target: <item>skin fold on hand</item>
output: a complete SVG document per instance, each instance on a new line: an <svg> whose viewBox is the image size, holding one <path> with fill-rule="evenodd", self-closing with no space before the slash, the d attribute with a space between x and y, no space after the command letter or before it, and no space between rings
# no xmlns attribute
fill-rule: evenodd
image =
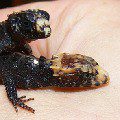
<svg viewBox="0 0 120 120"><path fill-rule="evenodd" d="M45 10L50 13L51 18L50 20L51 24L52 32L51 36L45 40L38 40L30 43L34 54L37 58L41 55L50 58L52 54L56 54L62 52L75 53L79 53L85 55L90 56L96 60L105 70L107 70L110 76L110 83L108 86L97 89L90 90L84 91L68 92L56 91L48 89L46 90L19 90L18 93L19 96L25 95L28 97L32 97L36 99L27 103L27 104L35 109L35 114L33 114L20 108L19 109L18 113L16 113L12 105L7 98L4 86L0 85L0 109L0 120L109 120L116 120L120 119L120 57L120 1L114 0L103 0L99 1L95 0L56 0L58 1L43 2L39 2L11 8L4 9L0 10L0 22L6 19L8 14L10 14L14 11L17 11L36 8Z"/></svg>

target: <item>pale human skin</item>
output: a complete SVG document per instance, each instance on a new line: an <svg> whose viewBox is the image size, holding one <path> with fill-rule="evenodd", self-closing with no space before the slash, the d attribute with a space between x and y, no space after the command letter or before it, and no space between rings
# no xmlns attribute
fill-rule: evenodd
<svg viewBox="0 0 120 120"><path fill-rule="evenodd" d="M64 92L60 91L58 92L49 89L45 90L19 90L18 93L19 96L26 95L28 98L33 97L36 99L25 104L27 104L35 109L35 115L29 112L20 108L19 109L18 113L16 113L12 105L8 100L6 94L4 86L0 85L0 120L119 120L120 118L120 1L110 0L99 0L101 1L93 0L60 0L52 2L41 2L29 4L17 7L0 10L0 21L5 20L7 15L12 13L14 11L24 10L29 9L36 8L45 10L49 12L51 16L51 23L52 33L51 37L44 40L39 40L31 43L33 54L37 57L43 55L50 58L52 54L56 54L60 52L78 53L90 56L94 58L103 68L107 70L110 76L110 83L108 86L97 89L90 90L84 91L68 92Z"/></svg>

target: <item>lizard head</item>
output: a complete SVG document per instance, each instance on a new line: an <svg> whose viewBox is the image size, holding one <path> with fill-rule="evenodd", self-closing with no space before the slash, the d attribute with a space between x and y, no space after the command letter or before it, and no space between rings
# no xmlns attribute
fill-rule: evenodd
<svg viewBox="0 0 120 120"><path fill-rule="evenodd" d="M13 36L16 36L18 39L19 37L24 39L30 42L31 41L35 39L39 39L46 38L50 36L51 30L49 22L50 16L46 11L42 10L35 9L31 10L29 8L28 10L19 12L17 13L10 14L8 17L7 23L8 23L9 28L8 28Z"/></svg>

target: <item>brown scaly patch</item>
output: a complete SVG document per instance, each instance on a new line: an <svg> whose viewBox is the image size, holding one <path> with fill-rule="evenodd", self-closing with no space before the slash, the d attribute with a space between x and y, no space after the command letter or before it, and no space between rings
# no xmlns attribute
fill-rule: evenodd
<svg viewBox="0 0 120 120"><path fill-rule="evenodd" d="M52 64L50 67L54 71L53 78L51 81L52 86L65 87L97 87L102 86L109 83L109 77L106 71L102 69L94 59L90 57L78 54L71 54L65 53L61 53L57 55L53 55L52 59L50 60Z"/></svg>

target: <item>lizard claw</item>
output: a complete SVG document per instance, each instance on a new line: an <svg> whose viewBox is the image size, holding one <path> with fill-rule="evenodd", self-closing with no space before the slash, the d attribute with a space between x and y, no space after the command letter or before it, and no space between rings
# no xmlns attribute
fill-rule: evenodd
<svg viewBox="0 0 120 120"><path fill-rule="evenodd" d="M23 102L27 102L33 100L34 100L34 98L30 98L22 100L24 99L22 98L26 98L26 96L21 96L19 99L18 97L19 101Z"/></svg>
<svg viewBox="0 0 120 120"><path fill-rule="evenodd" d="M35 110L34 109L30 107L23 103L30 101L35 99L34 98L22 99L27 97L25 96L21 96L23 97L18 98L17 102L14 104L13 104L16 112L18 112L17 106L18 106L29 111L33 113L35 113Z"/></svg>

